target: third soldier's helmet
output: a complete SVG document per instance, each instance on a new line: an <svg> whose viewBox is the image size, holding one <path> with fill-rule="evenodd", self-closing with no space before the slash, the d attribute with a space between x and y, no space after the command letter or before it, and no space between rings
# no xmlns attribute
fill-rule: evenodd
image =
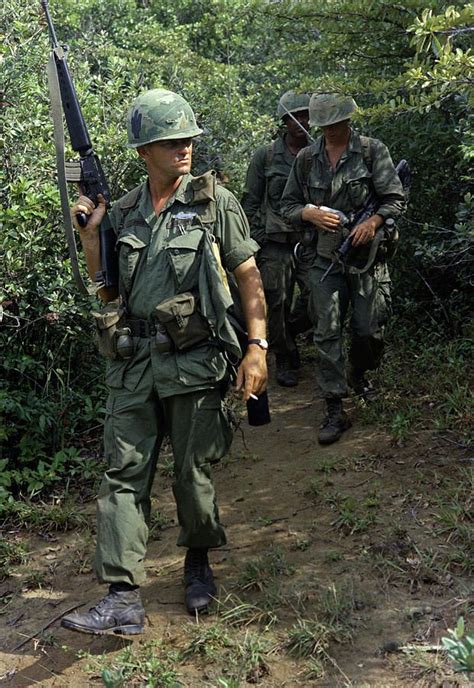
<svg viewBox="0 0 474 688"><path fill-rule="evenodd" d="M129 111L127 120L128 148L136 148L160 140L184 139L199 136L203 132L197 125L194 113L187 101L181 96L171 91L163 89L154 89L143 93L135 99Z"/></svg>
<svg viewBox="0 0 474 688"><path fill-rule="evenodd" d="M281 119L289 113L293 114L297 112L309 109L310 96L305 93L297 93L291 90L283 94L278 104L277 111L277 116Z"/></svg>
<svg viewBox="0 0 474 688"><path fill-rule="evenodd" d="M357 106L355 101L352 97L341 94L333 93L325 94L312 94L309 105L309 114L310 118L309 123L311 127L325 127L349 119L356 110Z"/></svg>

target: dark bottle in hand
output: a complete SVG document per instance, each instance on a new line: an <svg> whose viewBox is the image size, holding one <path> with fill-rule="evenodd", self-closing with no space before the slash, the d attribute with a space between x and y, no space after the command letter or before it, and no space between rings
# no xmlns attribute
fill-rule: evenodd
<svg viewBox="0 0 474 688"><path fill-rule="evenodd" d="M254 426L259 426L267 424L271 422L271 421L267 391L265 390L255 399L251 397L247 402L247 412L249 425Z"/></svg>

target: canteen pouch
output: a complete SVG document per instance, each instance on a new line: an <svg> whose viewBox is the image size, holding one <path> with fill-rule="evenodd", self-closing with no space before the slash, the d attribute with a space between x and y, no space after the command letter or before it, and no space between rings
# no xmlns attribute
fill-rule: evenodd
<svg viewBox="0 0 474 688"><path fill-rule="evenodd" d="M155 316L159 323L163 325L178 351L184 351L191 348L196 345L210 339L210 330L207 321L199 311L197 307L197 300L191 292L184 292L168 299L162 302L155 307Z"/></svg>
<svg viewBox="0 0 474 688"><path fill-rule="evenodd" d="M326 231L322 230L318 231L317 254L325 258L333 260L336 250L339 249L348 233L342 226L338 226L335 231Z"/></svg>
<svg viewBox="0 0 474 688"><path fill-rule="evenodd" d="M129 333L126 327L123 327L125 318L125 307L116 304L110 303L99 311L93 311L92 315L96 324L95 341L100 353L111 360L126 358L131 356L125 355L117 349L117 344L118 338L128 337Z"/></svg>

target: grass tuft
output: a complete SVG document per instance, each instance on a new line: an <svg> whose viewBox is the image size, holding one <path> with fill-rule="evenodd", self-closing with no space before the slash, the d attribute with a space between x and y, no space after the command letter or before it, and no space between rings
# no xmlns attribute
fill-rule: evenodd
<svg viewBox="0 0 474 688"><path fill-rule="evenodd" d="M243 573L240 577L238 583L243 590L254 589L261 591L266 587L271 579L280 576L291 576L294 572L294 567L289 564L282 550L276 548L272 548L262 556L252 561L248 562Z"/></svg>

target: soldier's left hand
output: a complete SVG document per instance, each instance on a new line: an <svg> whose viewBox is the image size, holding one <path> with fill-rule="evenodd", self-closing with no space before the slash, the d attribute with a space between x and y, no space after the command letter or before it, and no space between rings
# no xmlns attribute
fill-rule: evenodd
<svg viewBox="0 0 474 688"><path fill-rule="evenodd" d="M375 235L376 230L381 224L381 217L374 215L356 226L352 231L352 246L363 245L373 240Z"/></svg>
<svg viewBox="0 0 474 688"><path fill-rule="evenodd" d="M265 390L268 377L266 359L266 352L256 345L252 345L248 347L246 354L240 364L237 375L236 386L237 391L242 391L242 398L245 403L249 399L251 394L258 396Z"/></svg>

